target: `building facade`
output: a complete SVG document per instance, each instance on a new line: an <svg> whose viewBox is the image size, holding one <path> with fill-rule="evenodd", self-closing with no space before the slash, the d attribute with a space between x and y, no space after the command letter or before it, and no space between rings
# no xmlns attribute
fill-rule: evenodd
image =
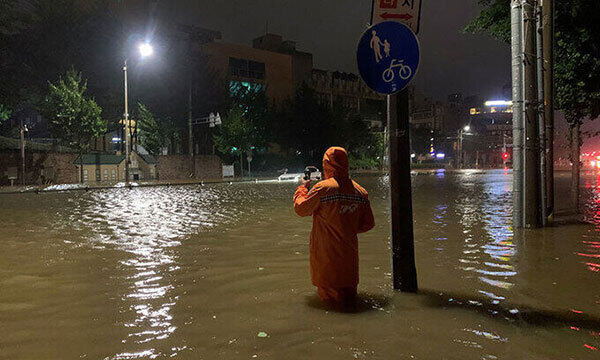
<svg viewBox="0 0 600 360"><path fill-rule="evenodd" d="M255 49L259 49L290 55L292 60L292 79L294 87L295 88L310 80L313 68L313 57L312 53L301 51L297 49L297 44L295 41L285 40L284 41L281 35L268 33L253 40L253 46Z"/></svg>
<svg viewBox="0 0 600 360"><path fill-rule="evenodd" d="M85 154L77 159L72 163L77 167L78 181L86 183L113 183L125 180L125 155L117 155L96 153L98 154ZM156 180L156 159L150 155L142 155L132 152L131 155L131 161L129 169L130 175L130 180ZM83 165L83 179L81 179L81 168Z"/></svg>
<svg viewBox="0 0 600 360"><path fill-rule="evenodd" d="M233 82L264 87L268 98L274 102L279 103L293 96L294 92L293 64L291 55L259 49L244 45L218 42L212 42L202 46L201 53L209 57L208 64L232 85Z"/></svg>
<svg viewBox="0 0 600 360"><path fill-rule="evenodd" d="M490 101L480 103L479 106L469 108L468 124L471 129L472 135L464 147L466 154L467 163L483 168L494 168L503 167L506 163L511 163L510 159L512 151L512 103L507 101ZM508 157L504 158L504 153L508 153Z"/></svg>

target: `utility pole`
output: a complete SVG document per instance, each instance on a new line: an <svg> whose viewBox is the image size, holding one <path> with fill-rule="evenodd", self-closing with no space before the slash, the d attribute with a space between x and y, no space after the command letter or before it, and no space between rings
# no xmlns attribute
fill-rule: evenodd
<svg viewBox="0 0 600 360"><path fill-rule="evenodd" d="M545 130L546 164L545 170L546 192L546 199L547 215L551 218L554 211L554 75L554 61L553 57L554 51L554 0L542 0L543 36L544 83L544 120L546 131Z"/></svg>
<svg viewBox="0 0 600 360"><path fill-rule="evenodd" d="M521 0L512 0L511 5L511 45L512 67L512 86L513 108L513 228L523 228L523 207L524 203L523 188L523 113L523 82L522 67L523 63L522 54L522 5Z"/></svg>
<svg viewBox="0 0 600 360"><path fill-rule="evenodd" d="M24 125L22 120L21 119L20 134L21 153L22 167L22 185L26 185L25 177L26 173L25 164L25 134L28 130L26 126L27 125Z"/></svg>
<svg viewBox="0 0 600 360"><path fill-rule="evenodd" d="M192 158L194 154L193 144L194 146L193 135L193 129L192 124L193 120L192 107L192 97L193 79L192 58L191 60L192 52L192 40L190 35L190 39L188 45L188 66L189 70L188 77L189 81L188 86L188 142L189 154Z"/></svg>
<svg viewBox="0 0 600 360"><path fill-rule="evenodd" d="M546 199L547 195L546 190L546 157L545 152L546 148L545 144L546 136L545 132L544 101L544 75L543 52L543 27L542 8L539 2L536 7L536 30L537 83L537 87L538 95L537 99L538 123L538 135L540 143L539 147L540 167L539 178L540 176L540 208L541 222L542 226L546 226L547 222L547 204Z"/></svg>
<svg viewBox="0 0 600 360"><path fill-rule="evenodd" d="M538 122L537 109L538 105L536 53L536 18L535 14L536 4L536 0L524 0L522 8L523 20L524 69L523 73L524 87L523 91L524 95L524 112L525 144L524 203L524 226L528 228L536 228L540 227L541 220L540 211L540 174Z"/></svg>
<svg viewBox="0 0 600 360"><path fill-rule="evenodd" d="M191 75L189 81L188 104L188 144L189 154L191 158L194 154L193 143L194 145L193 136L193 128L192 123L193 119L192 106L192 82Z"/></svg>
<svg viewBox="0 0 600 360"><path fill-rule="evenodd" d="M458 169L462 169L463 165L463 130L462 127L459 131L458 146L458 153L457 160L458 164L457 165Z"/></svg>
<svg viewBox="0 0 600 360"><path fill-rule="evenodd" d="M125 121L124 125L125 129L125 182L127 185L129 181L129 172L130 150L129 140L130 130L128 129L129 125L128 102L128 91L127 68L127 60L125 60L123 69L124 75L124 104L125 108L124 115Z"/></svg>
<svg viewBox="0 0 600 360"><path fill-rule="evenodd" d="M414 238L412 204L410 164L409 115L408 90L404 89L396 95L387 95L388 103L389 152L390 166L389 172L391 207L391 228L393 283L394 289L398 289L404 292L417 292L418 288L414 252Z"/></svg>

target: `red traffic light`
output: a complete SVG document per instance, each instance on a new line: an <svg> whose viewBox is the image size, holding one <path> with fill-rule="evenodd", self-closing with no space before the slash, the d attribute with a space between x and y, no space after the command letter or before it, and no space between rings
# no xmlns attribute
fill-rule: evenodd
<svg viewBox="0 0 600 360"><path fill-rule="evenodd" d="M508 152L504 152L502 156L504 160L507 160L510 156L510 154Z"/></svg>

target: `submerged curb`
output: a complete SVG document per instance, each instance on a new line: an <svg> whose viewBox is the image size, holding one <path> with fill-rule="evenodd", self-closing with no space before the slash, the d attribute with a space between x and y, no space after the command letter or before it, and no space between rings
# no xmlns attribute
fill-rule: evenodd
<svg viewBox="0 0 600 360"><path fill-rule="evenodd" d="M88 191L109 189L113 189L149 187L176 186L213 184L228 183L254 183L259 181L274 180L270 178L252 178L208 179L189 181L185 180L177 180L150 182L145 183L135 182L131 182L126 186L124 182L108 185L93 185L71 184L66 184L42 186L0 187L0 195L5 194L41 193L76 191Z"/></svg>

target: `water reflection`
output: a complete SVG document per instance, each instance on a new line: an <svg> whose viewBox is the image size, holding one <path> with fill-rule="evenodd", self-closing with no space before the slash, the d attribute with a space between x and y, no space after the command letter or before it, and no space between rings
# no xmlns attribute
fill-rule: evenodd
<svg viewBox="0 0 600 360"><path fill-rule="evenodd" d="M463 187L462 196L458 198L457 210L459 214L460 223L463 227L464 243L463 254L459 260L462 264L461 269L465 271L479 274L478 279L483 286L478 292L489 297L492 303L497 304L506 297L495 293L500 289L507 290L514 286L511 278L517 275L512 259L517 251L512 241L513 235L510 225L511 221L510 190L502 172L491 176L484 182L477 172L464 172L459 175L458 182Z"/></svg>
<svg viewBox="0 0 600 360"><path fill-rule="evenodd" d="M600 241L593 241L595 240L593 236L600 233L600 172L594 174L594 176L584 177L584 190L587 194L583 195L590 200L584 203L585 215L587 219L595 224L594 233L584 237L586 238L582 241L581 250L576 254L581 257L583 263L589 271L596 273L600 272Z"/></svg>
<svg viewBox="0 0 600 360"><path fill-rule="evenodd" d="M297 218L289 206L293 185L267 183L153 188L16 196L6 207L13 211L3 213L9 241L0 242L0 264L8 263L8 271L0 272L0 284L17 290L0 293L0 324L8 329L0 347L8 349L7 358L88 358L127 359L175 357L190 358L313 358L346 359L353 356L391 358L402 347L402 357L442 358L451 354L457 358L584 358L598 354L600 295L597 290L600 242L600 227L577 225L514 233L511 227L511 172L413 172L416 248L421 292L417 295L395 294L390 287L388 206L389 184L387 177L361 178L357 180L369 190L378 225L373 231L361 236L361 290L363 306L358 314L337 314L319 307L309 282L307 244L310 220ZM582 197L594 200L586 208L586 216L600 224L598 178L589 180ZM59 343L65 337L38 328L64 329L73 348L47 345ZM19 346L29 339L40 339L40 345ZM49 284L58 291L42 291L40 284ZM269 334L267 338L256 338L263 331ZM14 259L29 261L29 268ZM90 329L80 333L70 329Z"/></svg>
<svg viewBox="0 0 600 360"><path fill-rule="evenodd" d="M81 218L83 222L101 224L96 228L105 229L92 239L96 246L107 247L126 252L130 255L120 262L120 269L125 279L124 283L129 284L127 293L122 294L122 312L129 312L135 316L123 315L130 320L122 324L127 328L127 337L122 339L123 347L128 350L114 355L112 359L154 358L161 355L159 341L169 338L178 328L173 323L172 310L180 298L174 292L177 271L181 268L178 264L178 252L174 250L181 245L186 235L197 232L199 228L209 229L221 220L223 215L220 204L222 200L214 188L199 188L193 190L189 188L151 189L117 190L94 192L91 197L90 204ZM152 343L152 348L148 349L144 348L145 343ZM184 345L177 348L179 350L186 349Z"/></svg>

